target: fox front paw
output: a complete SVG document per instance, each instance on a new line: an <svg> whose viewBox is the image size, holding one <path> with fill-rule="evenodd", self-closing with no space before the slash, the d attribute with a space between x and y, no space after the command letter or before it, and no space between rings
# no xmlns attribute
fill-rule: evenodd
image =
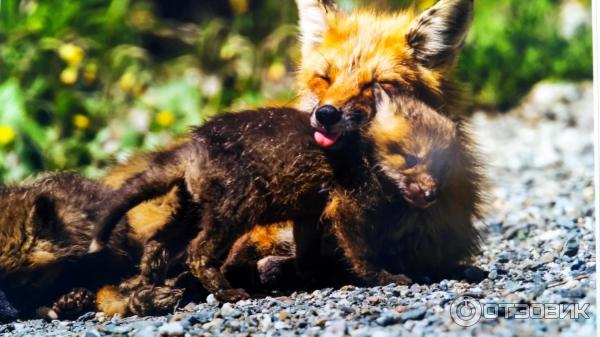
<svg viewBox="0 0 600 337"><path fill-rule="evenodd" d="M236 289L223 289L216 292L215 291L214 295L218 301L223 302L236 302L242 300L244 300L250 298L250 296L244 289L238 288Z"/></svg>
<svg viewBox="0 0 600 337"><path fill-rule="evenodd" d="M48 312L47 317L52 318L55 316L60 319L74 319L89 311L94 311L96 307L95 296L90 290L83 288L76 288L59 298L52 306L51 311Z"/></svg>
<svg viewBox="0 0 600 337"><path fill-rule="evenodd" d="M130 313L140 316L157 315L163 315L174 311L181 299L184 291L182 289L167 287L161 287L145 286L138 289L130 295L127 306Z"/></svg>

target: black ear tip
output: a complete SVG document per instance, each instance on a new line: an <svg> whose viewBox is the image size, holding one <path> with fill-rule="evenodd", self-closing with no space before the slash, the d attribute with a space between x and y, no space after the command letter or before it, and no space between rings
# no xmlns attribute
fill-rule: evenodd
<svg viewBox="0 0 600 337"><path fill-rule="evenodd" d="M54 221L56 221L58 216L56 207L55 200L52 196L46 193L40 193L36 198L34 202L34 207L32 211L32 215L37 219L47 223L51 223Z"/></svg>

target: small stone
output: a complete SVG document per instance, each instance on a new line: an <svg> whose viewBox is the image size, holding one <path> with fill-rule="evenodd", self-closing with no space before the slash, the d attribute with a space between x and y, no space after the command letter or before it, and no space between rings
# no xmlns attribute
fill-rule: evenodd
<svg viewBox="0 0 600 337"><path fill-rule="evenodd" d="M101 336L99 332L97 330L93 329L94 330L90 330L86 331L85 336L86 337L99 337Z"/></svg>
<svg viewBox="0 0 600 337"><path fill-rule="evenodd" d="M563 231L559 229L555 230L553 230L545 232L539 236L539 239L545 241L552 241L557 239L562 235Z"/></svg>
<svg viewBox="0 0 600 337"><path fill-rule="evenodd" d="M323 318L319 318L315 323L316 326L320 326L321 327L325 326L326 322L327 324L327 319Z"/></svg>
<svg viewBox="0 0 600 337"><path fill-rule="evenodd" d="M206 330L210 330L214 329L216 330L220 330L224 320L220 318L216 318L202 325L202 328Z"/></svg>
<svg viewBox="0 0 600 337"><path fill-rule="evenodd" d="M386 311L387 312L383 312L376 320L376 323L382 326L388 326L396 323L400 321L400 316L397 314L392 312Z"/></svg>
<svg viewBox="0 0 600 337"><path fill-rule="evenodd" d="M174 322L183 320L186 316L183 312L176 312L176 313L172 315L172 316L169 320L169 322Z"/></svg>
<svg viewBox="0 0 600 337"><path fill-rule="evenodd" d="M104 322L106 319L106 317L104 313L102 312L97 312L95 315L95 320L99 322Z"/></svg>
<svg viewBox="0 0 600 337"><path fill-rule="evenodd" d="M326 337L342 337L345 335L346 329L346 325L345 321L341 320L337 320L337 321L330 322L329 327L328 325L324 332L321 336Z"/></svg>
<svg viewBox="0 0 600 337"><path fill-rule="evenodd" d="M345 292L354 290L357 288L351 285L346 285L342 287L341 286L340 291L341 291Z"/></svg>
<svg viewBox="0 0 600 337"><path fill-rule="evenodd" d="M159 336L181 336L184 334L184 330L182 325L178 322L174 322L170 323L166 323L159 327L158 332Z"/></svg>
<svg viewBox="0 0 600 337"><path fill-rule="evenodd" d="M560 226L569 229L573 227L574 227L575 224L570 218L563 216L556 218L556 223Z"/></svg>
<svg viewBox="0 0 600 337"><path fill-rule="evenodd" d="M402 321L415 320L421 320L425 317L427 310L423 307L418 307L420 308L416 308L410 309L410 310L400 314L400 317Z"/></svg>
<svg viewBox="0 0 600 337"><path fill-rule="evenodd" d="M585 293L581 288L576 288L578 289L568 290L562 290L558 293L563 297L572 298L584 298L586 294Z"/></svg>
<svg viewBox="0 0 600 337"><path fill-rule="evenodd" d="M242 314L242 312L234 308L232 304L230 303L226 303L221 307L220 312L223 317L234 318L240 317Z"/></svg>
<svg viewBox="0 0 600 337"><path fill-rule="evenodd" d="M273 325L273 328L276 330L280 330L288 328L288 325L284 322L280 321L276 321Z"/></svg>
<svg viewBox="0 0 600 337"><path fill-rule="evenodd" d="M262 319L259 324L259 328L260 327L264 330L265 330L269 329L272 325L272 319L270 315L265 313Z"/></svg>
<svg viewBox="0 0 600 337"><path fill-rule="evenodd" d="M133 333L133 337L154 337L155 335L155 330L153 326L147 326L142 329L134 334Z"/></svg>
<svg viewBox="0 0 600 337"><path fill-rule="evenodd" d="M187 304L186 305L182 310L186 312L194 312L196 308L197 304L193 302L191 302Z"/></svg>
<svg viewBox="0 0 600 337"><path fill-rule="evenodd" d="M571 270L580 270L585 269L585 261L582 259L575 259L571 266Z"/></svg>
<svg viewBox="0 0 600 337"><path fill-rule="evenodd" d="M206 299L206 303L209 305L218 305L219 303L219 302L213 294L209 294Z"/></svg>
<svg viewBox="0 0 600 337"><path fill-rule="evenodd" d="M576 238L573 237L566 242L562 253L564 255L572 257L576 255L577 255L579 249L579 245L576 239Z"/></svg>
<svg viewBox="0 0 600 337"><path fill-rule="evenodd" d="M279 320L284 321L282 320L286 320L289 316L289 313L286 311L280 311L278 316Z"/></svg>
<svg viewBox="0 0 600 337"><path fill-rule="evenodd" d="M528 291L527 295L527 299L530 301L534 300L538 297L542 295L546 288L547 287L543 284L536 284Z"/></svg>
<svg viewBox="0 0 600 337"><path fill-rule="evenodd" d="M380 301L380 297L378 296L369 296L367 299L367 300L369 303L370 304L375 304L379 302Z"/></svg>
<svg viewBox="0 0 600 337"><path fill-rule="evenodd" d="M509 262L509 258L506 254L502 253L499 253L496 260L497 263L501 263L501 264Z"/></svg>
<svg viewBox="0 0 600 337"><path fill-rule="evenodd" d="M547 253L543 255L542 256L540 259L541 262L545 264L547 264L552 262L556 259L555 258L554 254L551 253Z"/></svg>
<svg viewBox="0 0 600 337"><path fill-rule="evenodd" d="M394 308L395 311L399 313L402 313L408 310L409 307L408 306L400 305Z"/></svg>

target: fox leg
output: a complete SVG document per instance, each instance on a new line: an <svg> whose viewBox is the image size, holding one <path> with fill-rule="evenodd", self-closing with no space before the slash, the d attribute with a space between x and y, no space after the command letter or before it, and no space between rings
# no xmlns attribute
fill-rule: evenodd
<svg viewBox="0 0 600 337"><path fill-rule="evenodd" d="M337 195L332 198L324 213L326 219L330 222L330 227L347 260L350 263L352 271L359 280L369 286L386 285L392 283L403 285L412 283L411 279L403 274L392 274L383 269L378 267L372 263L374 258L373 249L369 244L366 239L364 214L360 211L360 207L354 203L352 199L344 196Z"/></svg>
<svg viewBox="0 0 600 337"><path fill-rule="evenodd" d="M255 244L251 238L250 233L246 233L241 238L236 241L230 250L226 260L220 268L221 272L232 285L248 289L256 289L260 282L258 279L257 263L261 256Z"/></svg>
<svg viewBox="0 0 600 337"><path fill-rule="evenodd" d="M299 276L300 276L310 283L316 283L318 278L321 274L321 244L322 234L319 217L307 217L294 220L293 234L296 247L295 262Z"/></svg>
<svg viewBox="0 0 600 337"><path fill-rule="evenodd" d="M215 222L210 213L210 209L206 206L206 212L203 212L203 216L200 233L193 239L188 248L188 257L187 264L192 274L200 280L204 287L218 299L225 302L233 302L244 299L249 298L248 294L244 289L238 288L233 288L220 270L218 259L223 253L228 251L232 245L236 232L232 229L233 225Z"/></svg>
<svg viewBox="0 0 600 337"><path fill-rule="evenodd" d="M169 253L165 246L159 241L155 240L151 240L145 244L144 252L140 262L140 274L141 278L139 279L140 285L146 285L151 284L160 285L164 283L168 270ZM132 284L133 289L138 285Z"/></svg>
<svg viewBox="0 0 600 337"><path fill-rule="evenodd" d="M180 185L177 189L177 195L179 206L167 223L162 226L149 240L145 245L144 252L140 262L140 268L141 284L146 284L163 285L168 272L170 260L186 246L189 239L195 235L197 230L194 225L196 224L196 219L201 216L194 211L197 209L192 203L191 198L185 186Z"/></svg>

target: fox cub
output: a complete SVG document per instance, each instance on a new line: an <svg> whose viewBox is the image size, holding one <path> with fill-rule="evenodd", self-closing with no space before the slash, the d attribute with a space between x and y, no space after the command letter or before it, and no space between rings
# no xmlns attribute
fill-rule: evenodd
<svg viewBox="0 0 600 337"><path fill-rule="evenodd" d="M375 118L363 135L365 141L374 143L374 156L378 172L375 177L358 173L344 185L332 188L329 204L322 219L330 224L330 232L325 235L332 243L325 245L321 255L327 258L336 278L332 278L330 273L322 276L321 284L327 286L358 282L376 275L380 269L418 279L444 277L454 273L474 254L478 252L479 238L474 222L482 217L486 184L474 143L467 137L466 126L463 122L453 122L413 97L399 96L392 99L383 91ZM261 283L269 283L271 278L294 282L293 275L275 275L289 264L289 259L268 259L258 260L269 255L294 256L294 246L291 237L291 223L286 225L278 224L265 228L257 227L236 242L222 268L225 274L234 278L242 271L247 275L259 274ZM344 257L336 253L341 244L347 263L342 262ZM343 273L348 265L354 273ZM280 287L287 285L275 284Z"/></svg>
<svg viewBox="0 0 600 337"><path fill-rule="evenodd" d="M19 313L19 317L33 317L39 307L49 307L43 315L49 318L65 317L80 314L85 310L94 309L94 295L91 291L107 283L119 282L123 278L136 273L136 262L141 255L142 248L128 237L127 222L120 221L106 251L93 255L88 254L96 211L101 208L110 190L101 184L72 174L60 174L42 178L33 183L20 186L0 187L0 270L0 286Z"/></svg>
<svg viewBox="0 0 600 337"><path fill-rule="evenodd" d="M107 199L106 220L98 223L94 244L102 244L109 236L113 226L129 209L142 202L167 193L176 185L179 189L180 219L162 227L146 245L146 250L151 255L163 258L180 254L187 240L193 239L187 252L189 268L208 290L224 301L248 297L243 289L233 289L219 271L220 263L235 240L257 223L271 223L291 219L295 221L294 234L297 245L298 264L318 262L312 241L319 238L317 223L327 201L327 187L333 183L334 173L359 160L353 155L348 157L342 152L330 152L319 147L314 141L307 114L296 110L283 108L240 112L221 115L193 131L188 140L168 150L154 153L146 169L128 179Z"/></svg>

